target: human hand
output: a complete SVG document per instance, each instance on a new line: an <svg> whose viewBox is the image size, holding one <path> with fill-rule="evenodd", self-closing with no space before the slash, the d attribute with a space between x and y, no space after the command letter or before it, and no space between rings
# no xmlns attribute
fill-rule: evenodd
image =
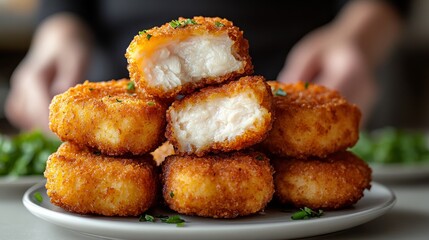
<svg viewBox="0 0 429 240"><path fill-rule="evenodd" d="M366 60L359 48L353 40L335 32L337 30L332 27L325 27L310 34L297 44L293 49L288 57L285 66L279 75L278 80L282 82L294 82L299 80L305 82L311 82L337 90L349 101L358 105L363 114L362 123L367 120L367 116L375 102L377 88L372 68Z"/></svg>
<svg viewBox="0 0 429 240"><path fill-rule="evenodd" d="M90 33L86 26L75 16L67 14L57 14L46 19L37 30L29 51L28 53L14 72L11 78L11 89L7 97L5 108L6 116L12 124L22 130L30 130L38 128L47 133L51 133L49 129L49 123L48 119L50 102L53 96L63 92L72 86L83 80L83 78L90 52Z"/></svg>
<svg viewBox="0 0 429 240"><path fill-rule="evenodd" d="M377 88L374 71L384 59L397 40L402 26L402 22L396 10L386 1L366 1L349 1L336 19L329 24L311 33L302 39L292 50L283 69L279 75L277 80L284 82L304 81L317 83L339 91L345 98L359 106L363 114L362 125L364 125L376 100Z"/></svg>

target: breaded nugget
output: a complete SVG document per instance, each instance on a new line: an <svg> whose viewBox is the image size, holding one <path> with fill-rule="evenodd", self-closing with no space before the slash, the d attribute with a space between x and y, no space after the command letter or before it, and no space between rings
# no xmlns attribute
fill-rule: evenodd
<svg viewBox="0 0 429 240"><path fill-rule="evenodd" d="M217 218L234 218L240 216L244 216L256 213L264 209L267 204L272 198L274 192L273 177L273 170L268 158L263 154L256 152L236 152L232 153L213 155L207 155L203 157L189 156L182 157L177 155L169 156L162 164L162 171L161 178L163 185L163 196L166 203L171 209L183 214Z"/></svg>
<svg viewBox="0 0 429 240"><path fill-rule="evenodd" d="M164 143L152 152L151 153L151 154L153 157L158 166L164 161L167 156L174 155L175 153L173 145L171 144L167 141L164 142Z"/></svg>
<svg viewBox="0 0 429 240"><path fill-rule="evenodd" d="M44 175L47 180L46 185L47 193L52 203L68 211L81 214L94 214L108 216L137 216L149 209L155 201L158 183L158 175L155 164L150 155L131 159L127 158L109 157L95 153L86 148L81 149L70 143L66 142L61 145L56 152L49 157Z"/></svg>
<svg viewBox="0 0 429 240"><path fill-rule="evenodd" d="M271 160L275 171L274 177L275 191L275 198L284 204L289 204L298 207L308 207L316 209L339 209L351 206L363 197L364 190L370 188L372 170L365 162L352 153L347 151L342 151L329 155L325 158L310 157L306 159L290 158L286 158L278 157Z"/></svg>
<svg viewBox="0 0 429 240"><path fill-rule="evenodd" d="M201 156L208 152L226 152L236 150L240 150L260 142L265 138L272 126L273 119L272 110L272 94L268 85L262 76L248 76L217 87L207 87L198 92L191 94L180 100L175 101L169 108L167 112L167 125L166 136L169 141L175 148L177 154L194 154Z"/></svg>
<svg viewBox="0 0 429 240"><path fill-rule="evenodd" d="M324 157L329 154L337 151L344 150L352 146L357 142L359 134L359 124L361 117L361 113L357 106L350 103L337 92L322 86L313 84L306 84L302 82L287 84L281 83L274 81L267 82L272 88L274 95L274 108L276 119L271 130L269 135L261 145L265 149L269 152L281 156L287 156L303 158L310 156L315 156Z"/></svg>
<svg viewBox="0 0 429 240"><path fill-rule="evenodd" d="M167 107L165 103L139 90L133 88L129 80L123 79L104 82L85 82L69 89L65 92L54 97L50 105L50 129L57 134L62 141L69 141L81 146L89 146L96 149L107 155L123 155L127 154L140 155L148 153L153 150L165 140L164 134L166 125L165 114Z"/></svg>
<svg viewBox="0 0 429 240"><path fill-rule="evenodd" d="M132 41L126 51L130 79L135 81L139 87L144 88L151 94L159 97L168 98L173 97L179 94L189 93L198 88L211 84L216 84L253 73L253 67L249 53L249 43L243 36L243 32L230 21L216 17L195 17L191 19L180 18L164 25L140 32Z"/></svg>

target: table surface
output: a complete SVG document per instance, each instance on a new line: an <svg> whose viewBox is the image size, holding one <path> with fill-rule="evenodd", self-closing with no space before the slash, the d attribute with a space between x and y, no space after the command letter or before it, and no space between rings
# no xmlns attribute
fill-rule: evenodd
<svg viewBox="0 0 429 240"><path fill-rule="evenodd" d="M428 239L429 233L429 176L422 179L399 183L391 182L378 182L393 190L397 198L395 206L387 213L371 221L353 228L348 229L330 234L311 238L312 239L424 239ZM47 222L36 217L27 210L22 203L22 197L28 186L13 188L3 185L0 189L0 240L41 239L45 240L54 239L60 239L64 240L73 239L95 239L97 238L82 235Z"/></svg>

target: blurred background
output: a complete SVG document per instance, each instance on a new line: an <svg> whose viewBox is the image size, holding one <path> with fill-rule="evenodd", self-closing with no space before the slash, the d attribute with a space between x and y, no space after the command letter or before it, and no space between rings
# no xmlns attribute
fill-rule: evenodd
<svg viewBox="0 0 429 240"><path fill-rule="evenodd" d="M371 116L366 129L374 129L386 126L391 126L407 128L427 128L429 124L429 89L429 15L429 1L419 0L413 1L410 17L399 45L391 55L378 74L378 81L380 81L381 90L376 107ZM27 52L35 26L35 12L38 2L37 0L0 0L0 133L13 133L17 131L8 122L4 115L4 102L10 86L9 80L13 71Z"/></svg>

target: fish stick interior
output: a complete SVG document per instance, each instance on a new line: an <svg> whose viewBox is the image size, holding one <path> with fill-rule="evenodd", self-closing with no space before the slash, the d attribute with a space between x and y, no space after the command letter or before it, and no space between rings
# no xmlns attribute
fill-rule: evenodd
<svg viewBox="0 0 429 240"><path fill-rule="evenodd" d="M272 125L273 117L271 114L271 100L272 96L267 84L264 81L262 77L255 76L253 77L243 77L238 81L230 83L220 87L207 88L195 94L189 96L180 101L175 102L168 111L167 116L168 120L167 131L167 137L170 141L177 149L179 153L192 153L201 156L210 151L220 151L225 152L233 150L239 150L262 141L267 134Z"/></svg>
<svg viewBox="0 0 429 240"><path fill-rule="evenodd" d="M158 28L154 28L136 36L127 49L126 55L131 79L136 81L138 85L147 89L150 93L160 97L170 97L180 93L188 93L194 89L210 83L219 83L245 73L251 73L253 69L248 52L248 44L241 31L226 19L196 17L191 20L182 18L177 21L180 26L174 27L168 23Z"/></svg>

